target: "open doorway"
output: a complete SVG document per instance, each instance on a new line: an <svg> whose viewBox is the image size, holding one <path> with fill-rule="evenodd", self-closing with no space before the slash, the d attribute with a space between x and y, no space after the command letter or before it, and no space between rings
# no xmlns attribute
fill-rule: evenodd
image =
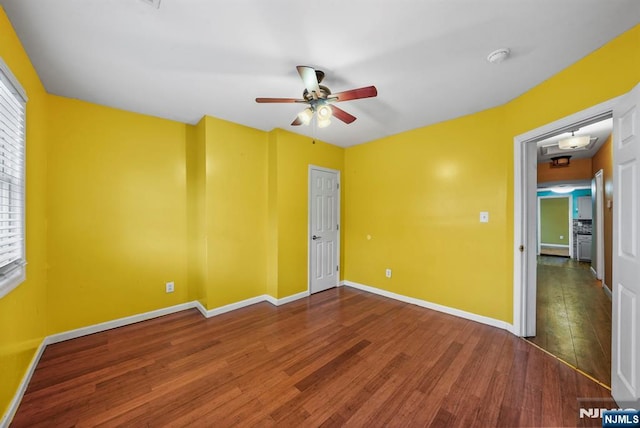
<svg viewBox="0 0 640 428"><path fill-rule="evenodd" d="M611 299L603 287L604 283L597 278L595 266L599 264L606 265L605 260L598 260L598 253L595 248L597 242L612 243L595 227L596 197L592 184L599 172L611 171L611 135L613 123L611 117L604 117L590 123L574 124L570 132L564 131L536 142L537 151L538 249L536 260L536 333L529 340L604 384L610 385L611 357ZM559 142L571 136L586 136L585 146L579 148L559 149ZM566 157L561 165L554 162L558 155Z"/></svg>
<svg viewBox="0 0 640 428"><path fill-rule="evenodd" d="M611 116L591 123L575 124L569 133L565 131L536 142L537 152L537 194L538 244L536 264L536 334L527 339L605 385L611 385L611 321L612 303L610 293L606 292L602 278L598 279L596 265L603 269L607 262L598 259L597 242L608 243L610 251L611 243L597 227L596 176L612 175L611 138L613 123ZM584 147L567 149L559 149L559 141L574 136L587 136ZM560 164L554 162L557 156L564 156L564 162Z"/></svg>
<svg viewBox="0 0 640 428"><path fill-rule="evenodd" d="M640 83L628 93L531 131L514 137L514 301L513 332L522 337L536 336L536 229L535 225L536 217L535 207L537 179L536 143L550 136L601 120L613 115L612 165L613 180L612 229L611 281L612 293L611 366L611 394L618 404L632 407L640 405L640 325L637 321L640 317L640 207L640 115Z"/></svg>
<svg viewBox="0 0 640 428"><path fill-rule="evenodd" d="M596 266L603 270L606 263L598 258L597 242L606 242L601 234L598 238L594 220L596 196L592 184L600 167L591 160L600 149L611 150L612 107L602 106L544 127L525 136L517 150L521 150L518 168L522 171L520 201L527 210L516 214L517 221L526 226L516 233L527 236L522 242L528 242L528 252L522 245L518 250L522 269L516 273L518 279L528 285L518 290L514 289L514 309L521 300L526 302L526 310L516 314L516 330L533 342L604 384L611 385L611 299L596 276ZM564 230L552 236L542 237L544 229L540 224L540 197L564 197L569 206L563 219ZM559 141L573 136L588 136L585 146L561 149ZM548 254L554 248L566 250L561 254Z"/></svg>

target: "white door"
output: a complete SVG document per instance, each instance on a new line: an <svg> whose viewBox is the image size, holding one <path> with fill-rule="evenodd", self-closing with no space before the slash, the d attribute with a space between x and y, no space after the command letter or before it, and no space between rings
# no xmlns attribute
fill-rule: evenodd
<svg viewBox="0 0 640 428"><path fill-rule="evenodd" d="M612 367L612 394L619 406L639 408L640 399L640 205L640 86L639 84L614 107L613 173L614 177L613 222L613 272Z"/></svg>
<svg viewBox="0 0 640 428"><path fill-rule="evenodd" d="M339 279L339 229L340 225L339 206L340 201L339 178L339 172L317 167L310 167L309 184L309 193L310 197L309 212L310 225L309 230L309 251L310 293L316 293L338 285Z"/></svg>

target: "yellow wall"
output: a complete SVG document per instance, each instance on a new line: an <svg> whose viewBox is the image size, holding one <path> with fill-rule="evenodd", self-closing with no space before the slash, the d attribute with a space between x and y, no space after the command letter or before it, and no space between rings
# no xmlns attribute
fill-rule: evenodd
<svg viewBox="0 0 640 428"><path fill-rule="evenodd" d="M206 286L207 280L206 257L207 252L206 241L206 214L205 209L206 189L206 120L204 117L196 126L187 126L187 138L185 146L186 152L187 194L186 202L187 206L187 233L188 247L187 276L189 297L190 301L199 301L202 305L207 306L207 293Z"/></svg>
<svg viewBox="0 0 640 428"><path fill-rule="evenodd" d="M206 132L206 189L205 193L206 231L207 308L210 309L265 294L267 261L266 254L267 224L267 148L268 138L265 132L206 116L205 120Z"/></svg>
<svg viewBox="0 0 640 428"><path fill-rule="evenodd" d="M190 254L189 269L190 289L208 310L264 294L279 298L286 297L307 290L308 168L310 164L343 171L344 150L334 146L281 130L274 130L267 133L211 117L204 117L199 124L188 131L187 148L187 169L189 202L189 242Z"/></svg>
<svg viewBox="0 0 640 428"><path fill-rule="evenodd" d="M319 141L281 130L274 130L270 136L269 165L278 169L269 172L269 180L275 180L276 188L269 187L269 193L277 199L270 201L270 227L277 229L269 235L277 237L277 255L269 258L272 264L269 268L271 282L277 281L277 299L308 290L308 276L307 272L308 260L308 184L309 164L341 171L343 184L340 192L344 192L344 149ZM342 219L344 211L344 195L342 194L341 217ZM344 253L341 253L341 265L344 266ZM344 227L340 238L344 241ZM345 274L343 268L341 275Z"/></svg>
<svg viewBox="0 0 640 428"><path fill-rule="evenodd" d="M510 240L508 200L509 184L509 169L512 162L510 134L498 126L504 116L499 108L346 149L346 213L345 278L351 281L506 321L511 319ZM479 224L480 211L489 211L490 223ZM392 278L385 278L385 268L393 269Z"/></svg>
<svg viewBox="0 0 640 428"><path fill-rule="evenodd" d="M55 333L186 302L188 298L186 270L187 257L186 208L186 156L185 149L186 125L55 96L48 96L48 137L48 260L49 268L47 300L49 312L48 333ZM165 294L166 281L175 281L175 293Z"/></svg>
<svg viewBox="0 0 640 428"><path fill-rule="evenodd" d="M16 289L0 299L0 417L5 411L46 332L46 261L47 257L46 238L46 176L47 168L46 121L47 111L46 100L47 96L4 11L0 7L0 56L8 66L26 92L29 100L27 104L26 155L28 162L26 170L26 205L28 209L26 216L26 256L28 264L26 268L26 281Z"/></svg>
<svg viewBox="0 0 640 428"><path fill-rule="evenodd" d="M513 251L513 137L628 92L640 81L640 25L636 27L514 100L500 107L346 149L346 279L512 323ZM490 211L490 223L481 225L477 219L480 211ZM393 278L384 277L385 268L393 268Z"/></svg>

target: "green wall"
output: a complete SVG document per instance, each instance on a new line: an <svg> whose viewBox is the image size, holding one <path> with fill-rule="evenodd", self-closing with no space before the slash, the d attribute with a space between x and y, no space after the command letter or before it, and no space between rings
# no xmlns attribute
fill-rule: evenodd
<svg viewBox="0 0 640 428"><path fill-rule="evenodd" d="M540 207L540 231L541 243L546 244L550 244L569 245L569 236L570 232L569 223L569 207L570 195L563 197L544 197L539 199Z"/></svg>

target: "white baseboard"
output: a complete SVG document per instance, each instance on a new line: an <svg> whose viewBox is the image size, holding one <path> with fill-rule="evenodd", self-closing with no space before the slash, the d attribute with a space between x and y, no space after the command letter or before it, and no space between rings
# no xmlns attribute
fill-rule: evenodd
<svg viewBox="0 0 640 428"><path fill-rule="evenodd" d="M265 300L272 304L276 306L280 306L300 299L308 297L310 295L309 291L305 291L279 299L277 299L269 295L264 295Z"/></svg>
<svg viewBox="0 0 640 428"><path fill-rule="evenodd" d="M261 295L230 304L215 308L214 309L206 310L206 314L205 317L208 318L212 317L226 313L252 305L258 303L265 301L265 295Z"/></svg>
<svg viewBox="0 0 640 428"><path fill-rule="evenodd" d="M38 363L47 345L46 343L46 337L39 346L31 360L26 372L21 381L16 392L5 413L0 420L0 428L7 428L17 411L26 390Z"/></svg>
<svg viewBox="0 0 640 428"><path fill-rule="evenodd" d="M603 286L604 291L608 296L611 300L612 298L612 291L603 281L602 288Z"/></svg>
<svg viewBox="0 0 640 428"><path fill-rule="evenodd" d="M72 330L44 337L29 365L7 410L0 420L0 428L7 428L16 413L21 401L39 361L47 345L56 343L116 328L155 318L193 308L197 309L204 317L209 318L254 304L265 301L278 306L309 296L310 292L306 291L279 299L266 294L224 306L208 310L198 301L194 301L135 315Z"/></svg>
<svg viewBox="0 0 640 428"><path fill-rule="evenodd" d="M499 328L513 333L513 326L507 322L468 312L419 299L406 296L391 292L381 289L349 281L344 281L344 285L390 298L419 306L462 318Z"/></svg>
<svg viewBox="0 0 640 428"><path fill-rule="evenodd" d="M104 331L132 324L189 309L196 307L196 302L189 302L144 313L121 318L114 320L72 330L65 332L52 335L45 338L45 343L48 345Z"/></svg>
<svg viewBox="0 0 640 428"><path fill-rule="evenodd" d="M556 244L540 243L540 246L552 247L557 248L570 248L570 245L566 244Z"/></svg>

